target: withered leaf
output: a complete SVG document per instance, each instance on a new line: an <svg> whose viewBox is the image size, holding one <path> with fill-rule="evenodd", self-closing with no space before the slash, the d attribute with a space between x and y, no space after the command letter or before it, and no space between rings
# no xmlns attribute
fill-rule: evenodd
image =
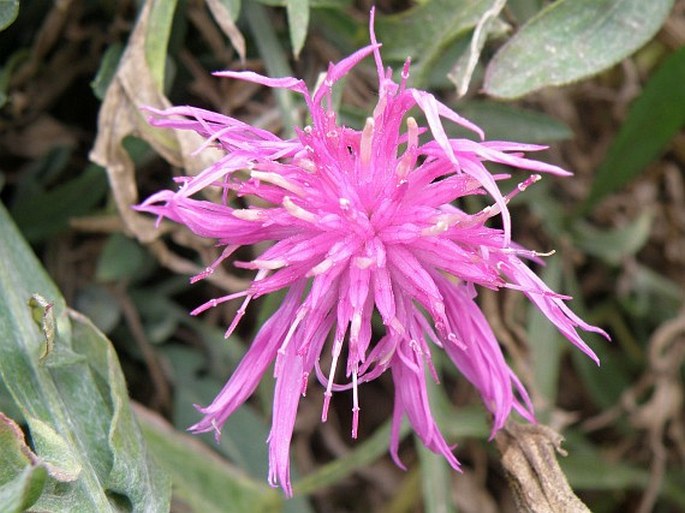
<svg viewBox="0 0 685 513"><path fill-rule="evenodd" d="M565 456L565 452L561 447L563 437L549 427L542 425L526 425L510 423L495 438L502 457L502 462L513 493L518 511L522 513L590 513L589 509L573 492L556 459L556 452Z"/></svg>

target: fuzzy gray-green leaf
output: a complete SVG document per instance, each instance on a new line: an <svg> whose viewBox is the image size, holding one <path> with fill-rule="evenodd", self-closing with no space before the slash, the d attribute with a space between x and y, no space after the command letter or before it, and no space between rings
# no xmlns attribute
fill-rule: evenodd
<svg viewBox="0 0 685 513"><path fill-rule="evenodd" d="M0 379L26 420L34 444L36 457L48 472L45 488L33 507L38 512L95 511L103 513L119 513L122 502L130 505L131 510L164 513L169 510L170 487L165 474L150 460L140 432L132 417L123 376L111 343L83 317L68 309L62 296L24 241L4 208L0 206L0 295ZM51 305L51 319L54 315L53 348L43 361L45 334L32 315L37 312L27 302L39 296L42 303Z"/></svg>
<svg viewBox="0 0 685 513"><path fill-rule="evenodd" d="M654 0L648 3L641 0L560 0L553 3L533 18L499 50L488 66L484 87L486 93L500 98L516 98L544 87L563 85L597 73L613 65L631 54L651 39L664 22L673 5L673 0Z"/></svg>

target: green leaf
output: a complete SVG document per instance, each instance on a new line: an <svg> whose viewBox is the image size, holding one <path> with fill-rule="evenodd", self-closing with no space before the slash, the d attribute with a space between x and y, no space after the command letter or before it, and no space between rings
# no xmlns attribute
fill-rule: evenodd
<svg viewBox="0 0 685 513"><path fill-rule="evenodd" d="M50 475L63 482L67 482L76 481L83 470L83 466L73 446L66 437L57 432L48 422L44 422L38 418L27 415L25 417L30 429L33 444L42 461L49 470Z"/></svg>
<svg viewBox="0 0 685 513"><path fill-rule="evenodd" d="M108 190L108 182L103 169L95 165L88 165L81 175L46 191L38 188L15 202L12 208L12 216L26 238L32 242L40 241L67 228L69 219L88 213L104 198Z"/></svg>
<svg viewBox="0 0 685 513"><path fill-rule="evenodd" d="M113 295L111 291L104 286L94 284L90 284L79 288L74 301L76 309L84 314L104 333L108 333L112 331L119 322L122 316L122 310L120 304Z"/></svg>
<svg viewBox="0 0 685 513"><path fill-rule="evenodd" d="M496 27L503 24L499 18L500 13L506 4L506 0L493 0L490 6L478 21L474 29L468 52L465 52L456 62L449 74L450 80L456 85L459 96L464 96L468 90L471 79L478 63L484 46L488 38L490 33L506 32L507 25L498 29Z"/></svg>
<svg viewBox="0 0 685 513"><path fill-rule="evenodd" d="M199 336L206 340L208 345L219 344L222 354L212 358L212 365L221 368L222 375L221 379L214 378L209 372L204 372L204 359L195 351L180 347L164 347L164 354L173 368L174 381L183 384L175 394L173 422L177 429L183 430L198 421L199 415L194 405L205 405L210 403L225 382L225 369L236 365L242 355L232 354L238 352L239 342L234 336L225 341L222 331L193 318L189 318L187 312L181 312L189 328L197 330ZM236 465L262 483L268 472L268 447L266 442L270 430L266 420L258 415L257 409L250 404L244 404L233 413L227 423L223 426L221 439L217 444L209 433L196 438L203 439ZM305 497L296 495L285 503L283 511L287 513L312 513L312 509ZM298 478L297 466L293 464L291 470L293 481ZM226 365L226 360L231 360L230 365Z"/></svg>
<svg viewBox="0 0 685 513"><path fill-rule="evenodd" d="M559 463L573 488L578 490L609 491L616 491L634 489L644 489L649 486L651 481L649 471L642 466L635 466L621 458L612 458L611 451L601 452L596 446L576 432L568 431L566 447L569 455L560 459ZM682 485L683 481L683 472L674 468L665 475L660 495L661 499L667 499L679 506L675 510L681 511L685 504L685 490Z"/></svg>
<svg viewBox="0 0 685 513"><path fill-rule="evenodd" d="M424 509L426 513L457 513L452 496L452 469L443 455L435 453L428 449L418 436L413 436L419 459L422 491ZM447 412L452 412L455 408L447 401L436 401L438 394L445 400L444 389L439 388L429 376L426 383L430 401L436 416L440 416Z"/></svg>
<svg viewBox="0 0 685 513"><path fill-rule="evenodd" d="M378 16L376 22L376 32L379 40L383 45L382 53L384 58L390 61L403 61L410 56L415 63L412 68L412 80L417 87L421 87L427 79L434 64L440 57L459 37L475 27L484 14L491 6L493 0L430 0L396 15Z"/></svg>
<svg viewBox="0 0 685 513"><path fill-rule="evenodd" d="M415 444L419 458L420 466L422 493L424 509L425 513L456 513L456 509L452 497L452 482L453 470L447 462L444 456L435 453L426 448L422 441L417 437L415 437Z"/></svg>
<svg viewBox="0 0 685 513"><path fill-rule="evenodd" d="M269 76L275 77L294 76L285 54L275 34L273 25L264 7L256 2L248 2L242 7L251 31L255 37L255 41ZM284 89L279 89L274 91L281 112L285 134L294 134L294 128L297 124L295 116L296 106L295 97L292 92Z"/></svg>
<svg viewBox="0 0 685 513"><path fill-rule="evenodd" d="M165 68L167 61L167 51L174 15L176 8L177 0L150 0L152 4L146 32L145 43L145 57L152 77L160 91L163 90L165 75Z"/></svg>
<svg viewBox="0 0 685 513"><path fill-rule="evenodd" d="M307 0L312 8L321 8L342 9L349 6L352 2L352 0ZM256 0L261 4L274 7L286 7L288 0Z"/></svg>
<svg viewBox="0 0 685 513"><path fill-rule="evenodd" d="M525 22L537 13L542 8L542 0L509 0L507 7L519 23Z"/></svg>
<svg viewBox="0 0 685 513"><path fill-rule="evenodd" d="M16 19L18 15L19 11L19 0L0 0L0 32L12 24Z"/></svg>
<svg viewBox="0 0 685 513"><path fill-rule="evenodd" d="M96 281L103 282L120 281L125 280L129 281L134 280L144 274L144 272L151 264L148 254L137 242L121 234L115 234L110 236L100 256L96 270Z"/></svg>
<svg viewBox="0 0 685 513"><path fill-rule="evenodd" d="M634 281L635 293L644 304L646 309L657 324L678 315L677 311L685 299L685 289L678 283L639 263L635 263L635 268L630 270L634 275Z"/></svg>
<svg viewBox="0 0 685 513"><path fill-rule="evenodd" d="M356 446L354 450L334 460L294 483L293 487L295 495L304 494L310 494L334 483L351 474L355 471L368 465L387 452L391 429L391 422L389 419L369 437ZM403 423L399 436L401 441L409 432L409 427L408 423Z"/></svg>
<svg viewBox="0 0 685 513"><path fill-rule="evenodd" d="M3 66L0 70L0 109L7 103L8 97L8 92L12 75L19 67L31 58L31 53L29 49L25 48L20 48L12 53L4 62Z"/></svg>
<svg viewBox="0 0 685 513"><path fill-rule="evenodd" d="M16 476L25 467L33 464L36 459L31 450L26 444L24 435L20 427L11 419L7 417L4 413L0 412L0 445L3 449L0 453L0 485L3 485Z"/></svg>
<svg viewBox="0 0 685 513"><path fill-rule="evenodd" d="M45 468L41 466L31 467L26 466L17 477L5 484L0 486L0 504L3 508L3 513L25 513L32 506L33 506L40 495L44 487L47 475Z"/></svg>
<svg viewBox="0 0 685 513"><path fill-rule="evenodd" d="M625 185L641 173L648 164L658 157L670 141L685 125L685 50L685 46L671 54L648 81L642 93L632 104L627 117L614 141L609 149L605 159L597 170L596 178L583 208L586 212L603 197Z"/></svg>
<svg viewBox="0 0 685 513"><path fill-rule="evenodd" d="M577 220L573 227L574 239L576 245L588 254L599 258L612 265L618 266L627 257L633 255L643 247L649 238L653 216L651 212L643 212L639 217L626 226L609 230L600 230L581 219Z"/></svg>
<svg viewBox="0 0 685 513"><path fill-rule="evenodd" d="M101 60L101 63L96 75L90 85L96 97L100 100L104 99L107 88L117 72L118 65L124 50L123 45L117 42L108 47Z"/></svg>
<svg viewBox="0 0 685 513"><path fill-rule="evenodd" d="M613 343L594 333L581 333L582 338L593 350L600 359L601 366L599 366L583 352L574 348L571 352L573 365L581 380L584 388L588 391L587 398L602 409L607 409L613 406L618 402L623 391L629 388L631 381L631 374L628 367L629 363L626 359L616 358L615 353L611 347ZM573 270L569 270L563 274L564 279L560 291L568 294L574 298L568 305L580 318L584 319L592 324L593 320L583 301L583 296L577 276Z"/></svg>
<svg viewBox="0 0 685 513"><path fill-rule="evenodd" d="M109 342L85 317L68 309L59 291L46 274L4 209L0 207L0 306L0 378L26 419L38 458L44 462L49 475L44 491L34 506L37 511L91 511L118 513L124 503L134 511L165 512L169 511L169 484L165 474L150 460L140 431L131 414L125 382L114 351ZM43 360L46 336L43 327L45 315L53 316L53 347ZM50 310L36 320L33 315L43 302ZM47 300L31 307L26 302L37 295Z"/></svg>
<svg viewBox="0 0 685 513"><path fill-rule="evenodd" d="M167 347L163 353L172 366L175 382L185 384L175 395L174 414L174 424L179 429L185 429L199 420L200 415L193 405L205 405L210 403L225 382L202 373L204 360L196 351L178 347ZM269 432L267 423L255 414L255 409L248 405L243 405L233 414L222 430L222 437L216 448L242 469L257 477L262 478L268 474L268 452L266 442ZM220 332L219 337L222 343L227 344ZM211 443L211 436L206 439ZM238 342L234 339L231 343Z"/></svg>
<svg viewBox="0 0 685 513"><path fill-rule="evenodd" d="M307 35L309 20L310 9L309 0L287 0L286 5L288 20L290 39L294 56L297 59L304 44Z"/></svg>
<svg viewBox="0 0 685 513"><path fill-rule="evenodd" d="M570 431L567 435L566 448L568 455L559 461L571 485L575 488L587 490L620 490L635 487L642 488L647 484L649 479L648 472L642 468L637 468L625 463L614 461L608 461L588 440Z"/></svg>
<svg viewBox="0 0 685 513"><path fill-rule="evenodd" d="M652 38L665 20L673 5L673 0L652 0L648 7L643 0L560 0L551 4L532 19L500 49L490 63L486 75L484 89L487 94L503 98L516 98L547 86L567 84L597 73L613 65L631 54Z"/></svg>
<svg viewBox="0 0 685 513"><path fill-rule="evenodd" d="M540 310L532 303L528 308L528 320L527 324L528 338L535 390L540 395L544 406L535 412L543 423L549 420L549 415L556 405L561 357L564 351L571 347L549 319L539 311ZM560 258L552 258L548 260L540 278L553 290L560 290L562 274Z"/></svg>
<svg viewBox="0 0 685 513"><path fill-rule="evenodd" d="M327 40L339 50L344 55L350 54L357 50L361 45L367 44L369 40L367 31L363 33L357 18L351 15L349 10L343 10L341 5L339 8L323 9L314 9L315 6L312 2L311 19L310 24L316 27L317 31L326 35Z"/></svg>
<svg viewBox="0 0 685 513"><path fill-rule="evenodd" d="M507 104L489 101L469 101L458 104L457 109L460 114L480 126L485 132L487 139L496 140L519 140L531 143L541 143L569 139L574 135L567 125L541 112L515 107ZM464 130L459 132L464 136L473 137L471 132Z"/></svg>
<svg viewBox="0 0 685 513"><path fill-rule="evenodd" d="M34 504L39 497L44 487L47 476L46 470L37 457L26 444L23 433L18 425L0 412L0 466L0 503L3 507L2 511L8 513L22 513Z"/></svg>
<svg viewBox="0 0 685 513"><path fill-rule="evenodd" d="M252 479L211 450L196 438L176 431L160 417L140 407L136 408L137 416L149 445L162 467L171 474L174 492L174 502L190 513L223 513L229 510L233 513L267 513L280 511L282 506L279 492L269 488L266 483Z"/></svg>

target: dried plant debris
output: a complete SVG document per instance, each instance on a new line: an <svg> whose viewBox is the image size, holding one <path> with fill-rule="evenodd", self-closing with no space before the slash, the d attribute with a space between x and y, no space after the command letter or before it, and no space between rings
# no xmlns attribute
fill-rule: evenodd
<svg viewBox="0 0 685 513"><path fill-rule="evenodd" d="M586 505L575 495L557 461L557 454L566 455L565 451L560 447L564 437L545 425L524 425L510 422L496 438L497 444L502 456L502 460L519 513L590 513Z"/></svg>

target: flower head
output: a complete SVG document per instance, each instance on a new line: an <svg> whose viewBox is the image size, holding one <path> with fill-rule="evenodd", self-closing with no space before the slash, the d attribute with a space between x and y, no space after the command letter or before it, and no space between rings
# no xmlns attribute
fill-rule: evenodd
<svg viewBox="0 0 685 513"><path fill-rule="evenodd" d="M527 296L572 343L596 361L595 353L579 338L576 328L604 333L578 318L565 304L566 297L551 291L524 263L540 256L511 242L508 200L545 174L568 175L562 168L526 158L524 154L544 147L505 141L475 141L448 137L442 123L455 123L485 138L481 130L425 91L408 87L409 61L405 64L398 84L383 66L371 16L371 43L329 68L324 79L312 94L298 78L270 78L251 72L224 71L215 74L301 93L311 115L311 124L285 140L269 132L224 115L192 107L176 107L161 111L152 110L152 125L197 132L225 155L197 176L182 178L179 190L158 192L137 208L182 223L198 235L214 239L225 248L219 259L198 278L204 278L240 247L268 241L272 245L253 260L233 264L256 273L249 289L212 300L193 311L193 315L230 300L243 300L226 336L233 331L252 299L285 289L283 304L261 328L237 369L210 406L199 408L205 417L189 429L196 432L216 431L252 393L273 361L276 380L272 426L269 438L270 482L292 494L289 472L289 449L300 396L305 394L312 373L322 385L324 422L332 392L352 389L352 436L356 438L359 413L358 391L361 385L389 370L396 388L390 451L398 465L399 426L404 415L427 448L443 455L456 470L460 466L432 417L426 391L425 368L432 370L430 345L443 349L461 372L475 386L493 417L493 433L503 426L512 409L533 421L533 410L528 394L505 360L493 332L475 300L477 287L518 289ZM361 131L339 125L331 104L332 86L366 56L374 56L379 82L378 103ZM511 193L503 196L496 182L505 176L492 174L485 168L486 161L534 172ZM492 206L469 214L453 203L468 195L490 195ZM197 193L211 187L223 191L220 203L197 198ZM331 351L331 367L322 370L319 359L324 351ZM372 318L376 312L384 326L381 334L372 330ZM247 208L232 207L229 198L244 197ZM488 227L488 219L500 215L502 228ZM409 114L413 109L426 119L423 127ZM346 376L344 384L336 381L337 369Z"/></svg>

